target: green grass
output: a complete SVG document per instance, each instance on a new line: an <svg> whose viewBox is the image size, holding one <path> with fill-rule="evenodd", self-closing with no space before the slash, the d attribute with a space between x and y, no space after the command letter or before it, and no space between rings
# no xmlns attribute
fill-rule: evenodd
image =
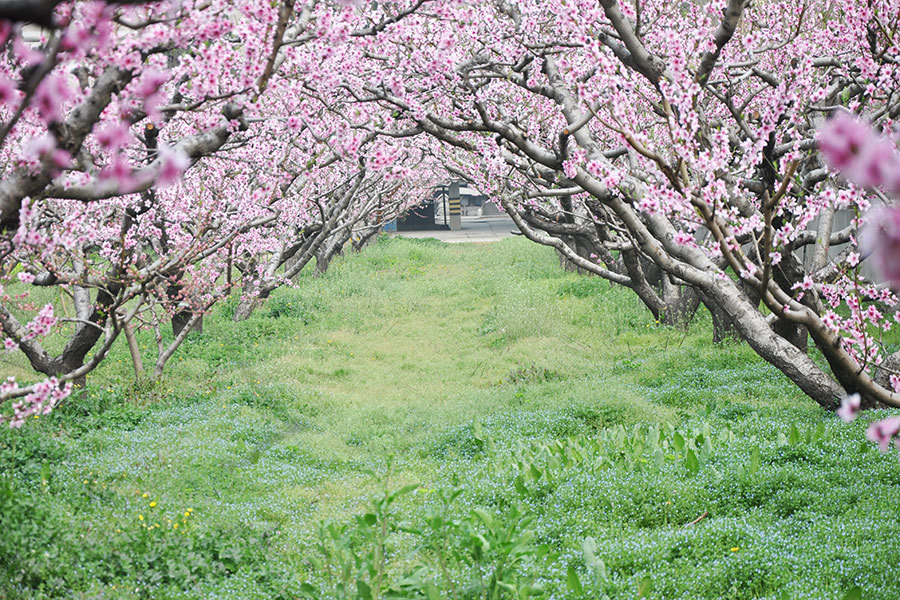
<svg viewBox="0 0 900 600"><path fill-rule="evenodd" d="M252 598L337 597L323 575L327 564L341 561L336 548L385 559L384 588L419 577L425 597L484 597L484 588L510 598L508 588L490 588L490 573L509 563L503 581L549 598L807 598L839 598L858 585L864 598L897 600L900 591L900 462L864 443L864 422L846 426L824 413L742 344L712 345L709 315L700 315L688 331L659 327L628 291L560 270L553 253L519 238L488 245L447 245L431 240L386 239L358 254L336 261L322 278L306 274L243 323L231 323L231 301L207 318L203 335L191 334L157 384L135 384L124 345L60 409L17 432L0 431L0 598ZM363 597L373 577L365 560L351 568L360 582L347 597ZM583 458L559 465L549 449L557 440L562 448L583 448ZM670 434L658 449L639 441L652 423ZM697 447L697 466L671 443L674 430ZM582 548L591 537L605 569L600 575ZM14 354L3 358L7 373L28 373ZM390 492L413 482L421 486L387 502ZM138 337L148 357L155 344L149 332ZM707 448L694 435L706 427L715 444ZM319 523L336 523L320 548ZM619 430L625 442L606 439Z"/></svg>

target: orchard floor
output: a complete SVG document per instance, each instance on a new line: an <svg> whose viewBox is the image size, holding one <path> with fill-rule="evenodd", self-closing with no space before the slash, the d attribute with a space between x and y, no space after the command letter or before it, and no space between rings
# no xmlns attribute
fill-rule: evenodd
<svg viewBox="0 0 900 600"><path fill-rule="evenodd" d="M604 598L728 598L897 600L900 593L900 464L895 453L881 454L863 439L869 415L849 426L822 412L740 343L712 345L709 315L701 314L687 331L660 327L627 291L560 270L552 252L518 237L495 243L448 245L431 240L388 239L335 263L324 277L303 276L295 289L281 290L247 322L232 324L227 304L206 320L205 331L188 339L159 383L135 384L124 346L59 410L17 432L0 431L0 598ZM148 333L139 338L148 359L155 344ZM4 372L27 372L5 357Z"/></svg>

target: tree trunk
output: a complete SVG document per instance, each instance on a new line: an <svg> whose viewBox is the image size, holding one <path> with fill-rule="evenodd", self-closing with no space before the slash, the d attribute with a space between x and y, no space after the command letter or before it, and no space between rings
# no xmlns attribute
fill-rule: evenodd
<svg viewBox="0 0 900 600"><path fill-rule="evenodd" d="M720 308L712 300L705 296L703 303L710 313L712 317L713 325L713 342L717 344L729 341L741 340L741 336L738 329L725 311Z"/></svg>
<svg viewBox="0 0 900 600"><path fill-rule="evenodd" d="M183 310L174 314L171 319L173 335L177 337L194 316L194 312L187 310ZM203 316L200 316L194 323L190 331L195 332L202 333L203 329Z"/></svg>
<svg viewBox="0 0 900 600"><path fill-rule="evenodd" d="M808 351L808 333L806 327L782 319L778 319L773 326L773 330L779 335L787 340L797 348L805 353Z"/></svg>
<svg viewBox="0 0 900 600"><path fill-rule="evenodd" d="M319 252L316 253L316 266L317 274L320 275L325 273L334 257L338 255L342 255L344 246L351 236L351 230L347 228L335 234L321 246Z"/></svg>
<svg viewBox="0 0 900 600"><path fill-rule="evenodd" d="M359 231L359 237L353 240L352 245L352 250L355 252L359 252L374 241L381 230L381 226L376 225L374 226L367 226Z"/></svg>
<svg viewBox="0 0 900 600"><path fill-rule="evenodd" d="M136 380L140 380L144 374L144 370L139 347L130 324L125 324L123 330L132 360Z"/></svg>
<svg viewBox="0 0 900 600"><path fill-rule="evenodd" d="M246 294L235 309L233 320L237 322L248 319L257 308L263 304L271 292L263 289L256 293Z"/></svg>
<svg viewBox="0 0 900 600"><path fill-rule="evenodd" d="M336 255L342 254L342 247L336 244L329 244L322 247L319 252L316 253L316 275L323 275L327 270L331 262Z"/></svg>
<svg viewBox="0 0 900 600"><path fill-rule="evenodd" d="M742 337L739 330L726 311L723 310L710 295L701 292L700 296L701 300L712 316L713 324L713 343L720 343L731 340L740 340ZM743 294L754 307L758 307L760 300L759 292L754 288L741 281L738 284Z"/></svg>
<svg viewBox="0 0 900 600"><path fill-rule="evenodd" d="M827 373L820 368L806 353L778 334L770 327L766 319L733 281L727 280L714 283L706 290L714 301L734 324L741 336L759 356L778 369L801 389L809 397L828 410L836 410L846 395L845 389Z"/></svg>
<svg viewBox="0 0 900 600"><path fill-rule="evenodd" d="M685 287L678 287L676 295L666 298L659 311L659 321L664 325L686 329L695 315L700 303L700 297L693 288Z"/></svg>
<svg viewBox="0 0 900 600"><path fill-rule="evenodd" d="M90 292L87 288L73 287L76 315L79 320L74 333L66 345L61 354L53 358L45 368L40 368L34 364L35 369L49 376L61 376L76 370L83 366L87 355L104 334L103 328L108 319L108 312L115 301L114 296L107 290L102 288L98 289L95 301L91 303ZM86 384L86 375L71 380L74 385L82 387Z"/></svg>

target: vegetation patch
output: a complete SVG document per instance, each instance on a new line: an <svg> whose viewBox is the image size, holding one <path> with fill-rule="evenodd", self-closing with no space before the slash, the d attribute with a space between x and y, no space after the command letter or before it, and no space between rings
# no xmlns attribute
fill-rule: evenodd
<svg viewBox="0 0 900 600"><path fill-rule="evenodd" d="M225 306L207 318L203 334L192 334L161 382L134 384L126 348L115 347L109 360L59 410L16 431L0 430L0 598L574 598L842 599L858 587L866 599L896 600L900 592L900 462L865 441L866 420L887 416L880 411L848 426L824 412L740 344L712 345L706 317L686 331L661 327L623 292L561 270L553 253L518 238L479 247L397 239L382 240L362 253L338 259L324 276L300 275L296 288L279 291L276 302L234 327ZM138 345L153 348L153 335L141 331ZM476 335L483 322L494 331Z"/></svg>

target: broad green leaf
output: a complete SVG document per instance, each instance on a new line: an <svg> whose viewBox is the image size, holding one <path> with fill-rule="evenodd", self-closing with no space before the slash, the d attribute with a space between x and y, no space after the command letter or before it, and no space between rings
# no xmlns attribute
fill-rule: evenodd
<svg viewBox="0 0 900 600"><path fill-rule="evenodd" d="M688 450L685 459L685 465L688 471L692 475L696 475L699 471L700 466L699 461L696 454L693 450Z"/></svg>
<svg viewBox="0 0 900 600"><path fill-rule="evenodd" d="M636 460L640 458L643 454L644 447L643 443L639 440L635 440L633 447L633 456Z"/></svg>
<svg viewBox="0 0 900 600"><path fill-rule="evenodd" d="M480 508L476 508L471 511L484 525L490 529L494 528L493 527L493 517L488 512Z"/></svg>
<svg viewBox="0 0 900 600"><path fill-rule="evenodd" d="M523 497L527 496L528 492L521 475L517 475L514 480L514 486L518 494Z"/></svg>
<svg viewBox="0 0 900 600"><path fill-rule="evenodd" d="M572 565L569 565L567 569L567 576L566 580L568 589L574 593L580 596L584 594L583 588L577 573Z"/></svg>
<svg viewBox="0 0 900 600"><path fill-rule="evenodd" d="M475 534L475 538L482 551L486 553L490 550L491 544L487 540L482 534Z"/></svg>
<svg viewBox="0 0 900 600"><path fill-rule="evenodd" d="M359 600L372 600L372 593L371 588L364 580L357 579L356 583L357 589L357 593L356 598Z"/></svg>
<svg viewBox="0 0 900 600"><path fill-rule="evenodd" d="M582 548L584 561L586 565L593 573L596 578L603 580L607 578L606 566L604 561L596 555L599 549L595 539L589 536L583 541Z"/></svg>
<svg viewBox="0 0 900 600"><path fill-rule="evenodd" d="M843 600L862 600L863 596L862 594L862 590L859 586L855 586L848 591L843 597Z"/></svg>
<svg viewBox="0 0 900 600"><path fill-rule="evenodd" d="M657 449L654 455L654 463L657 469L661 469L665 463L665 455L661 449Z"/></svg>
<svg viewBox="0 0 900 600"><path fill-rule="evenodd" d="M797 445L800 441L801 438L800 433L795 424L792 424L790 429L788 441L789 441L790 445Z"/></svg>
<svg viewBox="0 0 900 600"><path fill-rule="evenodd" d="M655 424L650 427L648 432L646 442L649 447L654 450L658 448L660 439L660 431L657 425Z"/></svg>
<svg viewBox="0 0 900 600"><path fill-rule="evenodd" d="M760 450L758 446L754 446L751 451L750 462L748 469L748 471L751 475L757 473L760 467Z"/></svg>
<svg viewBox="0 0 900 600"><path fill-rule="evenodd" d="M638 597L646 597L652 592L653 586L652 579L648 576L644 576L638 583L637 592L638 590Z"/></svg>
<svg viewBox="0 0 900 600"><path fill-rule="evenodd" d="M548 458L548 462L547 464L549 469L558 470L560 467L560 463L558 459L554 456L552 455Z"/></svg>
<svg viewBox="0 0 900 600"><path fill-rule="evenodd" d="M436 584L432 581L428 581L425 586L426 596L429 600L441 600L441 595L439 590Z"/></svg>
<svg viewBox="0 0 900 600"><path fill-rule="evenodd" d="M392 501L401 496L409 493L419 488L421 486L417 484L409 484L404 486L400 488L394 492L389 496L389 501Z"/></svg>

